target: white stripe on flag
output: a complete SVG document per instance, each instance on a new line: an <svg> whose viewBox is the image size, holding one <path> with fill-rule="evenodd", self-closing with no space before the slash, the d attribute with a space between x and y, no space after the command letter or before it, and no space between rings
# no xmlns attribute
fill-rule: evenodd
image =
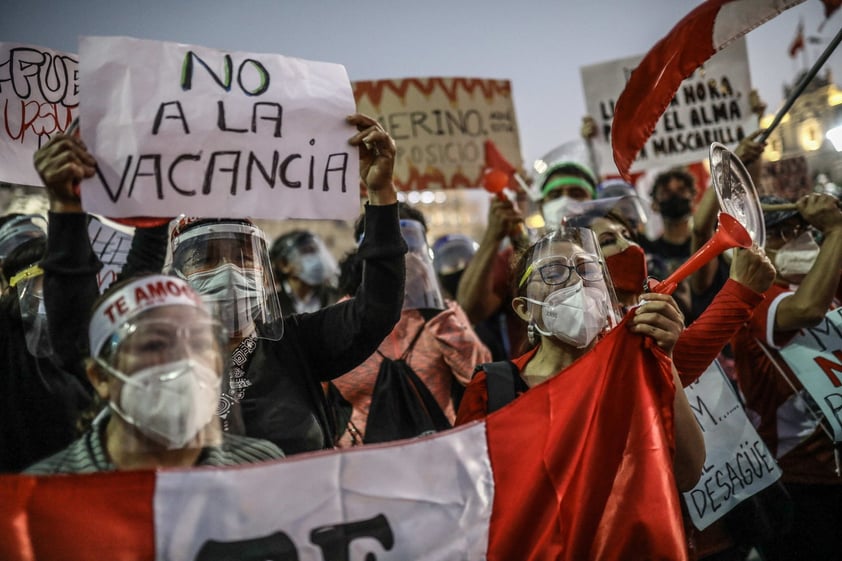
<svg viewBox="0 0 842 561"><path fill-rule="evenodd" d="M713 50L718 51L735 39L741 36L787 9L803 2L805 0L737 0L724 4L720 9L715 19L712 37Z"/></svg>
<svg viewBox="0 0 842 561"><path fill-rule="evenodd" d="M494 490L484 423L477 423L440 435L401 443L301 456L270 463L236 468L162 472L157 476L155 498L155 525L157 560L222 559L226 548L233 547L244 554L243 543L232 546L231 542L253 539L248 551L266 553L261 559L298 559L302 561L345 558L326 555L326 549L332 547L344 552L344 539L350 540L348 559L363 559L371 551L379 561L415 559L434 560L456 559L485 560ZM293 547L298 557L282 555L283 546Z"/></svg>

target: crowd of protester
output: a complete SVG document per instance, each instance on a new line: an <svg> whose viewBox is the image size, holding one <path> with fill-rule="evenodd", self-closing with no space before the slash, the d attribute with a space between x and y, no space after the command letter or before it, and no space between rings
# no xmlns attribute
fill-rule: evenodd
<svg viewBox="0 0 842 561"><path fill-rule="evenodd" d="M346 256L333 256L318 235L299 229L269 242L260 228L246 218L197 219L185 216L172 223L137 229L120 278L100 296L96 277L102 266L91 246L77 184L94 173L95 158L76 135L58 135L37 152L34 160L50 201L48 218L16 215L1 217L0 238L3 403L0 430L0 470L13 473L48 474L198 466L222 466L273 460L305 452L416 437L480 419L558 374L579 375L576 362L628 316L628 328L649 340L672 360L675 493L692 489L702 475L706 444L684 391L717 358L726 363L746 410L783 471L778 499L791 517L779 532L749 541L724 520L701 534L685 523L689 548L698 560L744 559L752 547L766 559L838 559L842 552L842 480L837 473L838 453L808 395L791 372L782 370L779 352L801 329L817 326L842 299L842 211L831 192L809 193L794 201L764 198L765 204L795 203L763 213L767 242L712 259L674 296L647 291L649 277L665 278L713 234L718 208L710 187L700 199L694 177L679 168L660 174L651 190L651 210L663 217L664 234L653 241L644 236L635 188L622 182L602 183L584 162L554 161L535 182L544 229L527 231L522 210L514 200L491 197L486 233L476 242L455 231L430 245L424 215L398 200L392 177L397 147L378 121L359 113L348 118L358 131L348 142L359 150L361 179L368 195L356 229L357 248ZM763 147L752 134L736 151L748 165L757 164Z"/></svg>

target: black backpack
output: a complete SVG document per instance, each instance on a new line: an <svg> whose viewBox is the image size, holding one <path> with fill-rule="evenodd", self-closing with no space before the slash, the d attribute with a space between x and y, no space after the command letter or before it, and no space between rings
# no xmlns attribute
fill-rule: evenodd
<svg viewBox="0 0 842 561"><path fill-rule="evenodd" d="M363 442L367 444L410 438L451 428L451 425L430 391L409 365L406 360L424 329L423 325L400 358L392 359L377 351L383 358L374 387Z"/></svg>
<svg viewBox="0 0 842 561"><path fill-rule="evenodd" d="M478 366L476 370L483 370L486 374L488 401L488 413L492 413L514 400L519 394L528 390L528 386L519 374L517 367L510 361L501 361L497 362L487 363Z"/></svg>

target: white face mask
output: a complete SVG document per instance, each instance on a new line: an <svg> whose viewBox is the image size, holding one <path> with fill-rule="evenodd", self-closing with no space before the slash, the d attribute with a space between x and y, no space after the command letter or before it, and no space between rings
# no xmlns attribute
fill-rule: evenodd
<svg viewBox="0 0 842 561"><path fill-rule="evenodd" d="M302 281L310 286L319 286L326 282L334 272L333 268L329 264L324 261L319 253L308 253L303 255L299 258L298 267L299 270L296 276Z"/></svg>
<svg viewBox="0 0 842 561"><path fill-rule="evenodd" d="M774 264L780 276L787 281L794 283L800 283L813 266L818 256L820 249L810 232L805 232L796 238L787 242L776 251L774 258Z"/></svg>
<svg viewBox="0 0 842 561"><path fill-rule="evenodd" d="M556 229L560 226L561 220L568 208L580 202L568 196L562 196L546 202L542 206L542 214L545 222L545 226L548 230L552 229Z"/></svg>
<svg viewBox="0 0 842 561"><path fill-rule="evenodd" d="M260 310L264 299L260 282L262 275L260 271L255 269L243 269L233 264L225 264L208 271L192 274L187 277L187 281L201 296L204 302L213 309L221 322L230 333L240 333L253 324L260 316Z"/></svg>
<svg viewBox="0 0 842 561"><path fill-rule="evenodd" d="M542 307L542 315L543 331L536 323L535 328L542 335L554 337L577 348L583 348L589 345L594 339L607 325L608 308L604 288L600 286L586 286L580 281L574 285L560 289L549 294L543 302L527 298L526 300Z"/></svg>
<svg viewBox="0 0 842 561"><path fill-rule="evenodd" d="M193 359L185 359L139 370L130 376L125 375L101 361L96 361L113 375L124 383L119 396L119 404L113 399L110 405L122 418L152 440L171 449L182 449L211 421L217 409L220 391L220 376L211 368Z"/></svg>

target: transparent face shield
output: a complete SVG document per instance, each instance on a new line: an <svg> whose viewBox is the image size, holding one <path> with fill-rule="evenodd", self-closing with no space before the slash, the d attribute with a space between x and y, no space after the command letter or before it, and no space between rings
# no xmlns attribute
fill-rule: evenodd
<svg viewBox="0 0 842 561"><path fill-rule="evenodd" d="M433 262L436 273L440 275L449 275L464 270L475 254L479 246L477 242L473 241L470 237L460 234L449 234L439 238L433 245L433 252L434 258Z"/></svg>
<svg viewBox="0 0 842 561"><path fill-rule="evenodd" d="M217 412L219 404L224 345L227 340L223 327L200 308L172 304L149 310L125 322L106 340L94 362L109 376L109 407L123 420L139 433L137 438L121 440L120 446L133 448L129 452L147 452L163 449L185 449L219 445L221 441L221 427Z"/></svg>
<svg viewBox="0 0 842 561"><path fill-rule="evenodd" d="M32 239L46 237L47 227L47 221L42 215L23 215L12 219L0 226L0 262L2 262L15 248Z"/></svg>
<svg viewBox="0 0 842 561"><path fill-rule="evenodd" d="M563 226L538 240L534 248L532 261L519 281L520 291L525 287L527 307L531 323L536 331L546 336L553 336L565 343L576 348L586 347L597 338L617 325L621 316L620 309L605 262L594 234L590 229Z"/></svg>
<svg viewBox="0 0 842 561"><path fill-rule="evenodd" d="M423 225L416 220L402 219L400 223L401 232L409 249L405 257L406 269L406 279L403 309L433 309L444 310L445 304L438 283L433 265L432 253L427 243Z"/></svg>
<svg viewBox="0 0 842 561"><path fill-rule="evenodd" d="M338 272L337 262L324 243L320 238L313 236L301 236L287 252L287 261L292 270L290 275L299 279L309 286L318 286L335 283Z"/></svg>
<svg viewBox="0 0 842 561"><path fill-rule="evenodd" d="M184 279L199 293L211 312L223 325L231 337L241 339L250 335L271 340L279 340L283 334L283 321L275 283L263 233L258 227L249 224L212 222L190 227L173 237L171 273Z"/></svg>
<svg viewBox="0 0 842 561"><path fill-rule="evenodd" d="M26 345L29 353L36 358L45 358L51 356L53 352L49 338L47 318L43 295L43 270L37 265L33 265L14 276L10 281L10 286L17 291L20 311Z"/></svg>

